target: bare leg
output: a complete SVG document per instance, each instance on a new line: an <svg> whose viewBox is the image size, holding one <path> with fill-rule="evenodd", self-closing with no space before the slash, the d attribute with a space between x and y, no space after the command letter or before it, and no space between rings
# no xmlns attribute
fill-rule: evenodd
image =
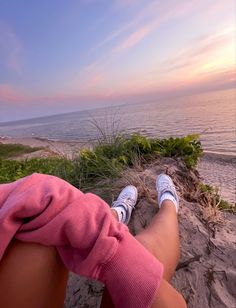
<svg viewBox="0 0 236 308"><path fill-rule="evenodd" d="M179 247L179 237L178 222L175 207L171 201L165 200L162 205L158 213L154 217L148 227L136 236L136 239L146 247L157 259L163 263L164 267L164 278L169 282L174 273L179 259L180 250Z"/></svg>
<svg viewBox="0 0 236 308"><path fill-rule="evenodd" d="M0 307L14 308L16 307L33 308L56 308L63 307L66 287L68 276L68 272L64 266L55 248L43 246L38 244L28 243L24 243L17 240L12 240L1 262L0 271Z"/></svg>
<svg viewBox="0 0 236 308"><path fill-rule="evenodd" d="M169 282L174 273L179 259L180 251L178 221L176 212L175 207L171 201L165 200L157 214L154 217L148 227L136 236L136 239L147 249L160 261L164 264L164 278ZM117 216L116 211L111 210L114 217L118 220Z"/></svg>
<svg viewBox="0 0 236 308"><path fill-rule="evenodd" d="M154 217L148 227L136 236L136 239L160 261L164 264L164 279L169 281L173 275L179 259L180 250L179 247L179 239L178 222L175 207L171 201L165 200L162 204L162 206L158 212ZM114 307L112 303L111 297L109 293L105 287L101 308L102 307ZM167 291L163 292L165 293L167 292L170 287L170 293L173 292L176 297L175 300L179 299L178 298L178 294L171 286L167 286ZM118 219L116 212L117 211L111 210L114 217ZM166 282L162 283L166 286ZM163 305L162 301L160 304Z"/></svg>

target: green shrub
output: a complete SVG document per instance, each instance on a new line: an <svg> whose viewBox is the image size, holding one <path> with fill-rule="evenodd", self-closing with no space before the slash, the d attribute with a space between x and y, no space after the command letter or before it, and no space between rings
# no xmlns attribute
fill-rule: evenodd
<svg viewBox="0 0 236 308"><path fill-rule="evenodd" d="M95 154L111 159L116 158L118 161L127 165L132 165L134 161L137 157L144 157L150 155L158 154L162 156L169 157L180 157L185 161L187 168L192 168L196 167L198 160L202 154L203 151L199 139L199 135L190 135L185 137L179 138L157 139L149 139L141 135L135 134L129 137L121 136L116 137L113 143L96 146L94 150L93 150Z"/></svg>
<svg viewBox="0 0 236 308"><path fill-rule="evenodd" d="M184 161L187 167L190 168L195 168L197 164L199 158L201 157L203 150L200 143L198 135L188 135L188 136L180 138L175 138L171 137L167 139L153 139L152 142L152 151L158 153L163 156L170 157L181 157Z"/></svg>

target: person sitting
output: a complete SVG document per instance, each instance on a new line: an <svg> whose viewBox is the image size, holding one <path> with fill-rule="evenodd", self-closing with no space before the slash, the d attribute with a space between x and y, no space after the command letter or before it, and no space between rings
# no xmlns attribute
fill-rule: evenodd
<svg viewBox="0 0 236 308"><path fill-rule="evenodd" d="M170 281L175 271L179 258L180 251L179 246L178 215L179 201L175 187L171 178L164 174L158 176L156 182L159 210L147 228L134 237L129 231L127 225L137 201L138 193L136 187L130 185L124 188L110 207L96 195L89 193L85 194L65 181L53 176L38 174L34 174L14 182L0 185L0 307L12 308L17 307L32 308L63 307L65 293L68 276L68 271L103 282L106 286L100 307L141 308L151 307L168 308L185 308L186 304L182 296L171 286Z"/></svg>

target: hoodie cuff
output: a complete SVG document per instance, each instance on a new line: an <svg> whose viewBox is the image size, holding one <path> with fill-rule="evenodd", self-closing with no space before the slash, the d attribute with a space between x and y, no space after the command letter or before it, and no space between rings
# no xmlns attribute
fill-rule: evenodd
<svg viewBox="0 0 236 308"><path fill-rule="evenodd" d="M116 307L129 308L142 308L151 307L163 276L163 264L159 261L126 230L123 237L118 243L118 247L115 254L113 256L107 263L102 265L99 278L106 286Z"/></svg>

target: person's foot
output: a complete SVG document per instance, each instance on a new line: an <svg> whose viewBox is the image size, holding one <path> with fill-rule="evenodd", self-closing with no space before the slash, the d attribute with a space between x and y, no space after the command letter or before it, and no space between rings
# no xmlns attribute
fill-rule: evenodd
<svg viewBox="0 0 236 308"><path fill-rule="evenodd" d="M168 175L164 174L161 174L157 177L156 182L156 187L158 194L158 204L160 209L164 200L170 200L175 205L176 211L177 212L178 212L179 206L179 199L176 190L175 186L172 180Z"/></svg>
<svg viewBox="0 0 236 308"><path fill-rule="evenodd" d="M137 189L135 186L129 185L124 188L119 195L116 201L114 201L111 207L111 209L115 210L117 213L119 221L127 225L129 222L131 215L132 212L136 204L138 195Z"/></svg>

